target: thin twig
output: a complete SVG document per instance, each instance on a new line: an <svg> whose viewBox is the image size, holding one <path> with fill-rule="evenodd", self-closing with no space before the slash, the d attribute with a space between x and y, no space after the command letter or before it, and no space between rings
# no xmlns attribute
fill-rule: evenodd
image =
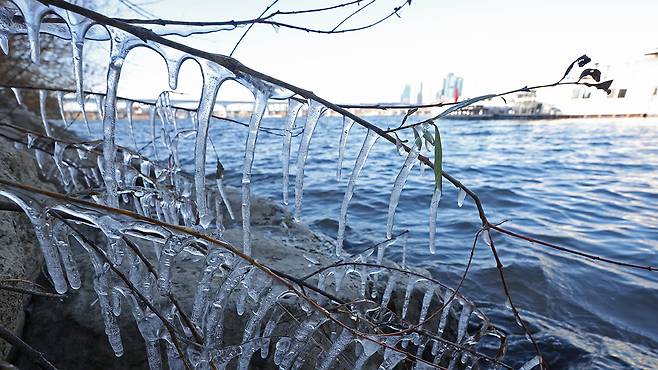
<svg viewBox="0 0 658 370"><path fill-rule="evenodd" d="M45 358L43 354L32 347L26 343L12 332L4 327L5 326L0 325L0 338L4 339L10 344L17 350L25 354L29 358L43 368L49 370L57 370L57 368Z"/></svg>

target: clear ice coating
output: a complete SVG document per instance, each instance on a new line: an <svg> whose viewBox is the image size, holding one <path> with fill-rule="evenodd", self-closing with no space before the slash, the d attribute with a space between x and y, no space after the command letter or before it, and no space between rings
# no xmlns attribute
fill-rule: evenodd
<svg viewBox="0 0 658 370"><path fill-rule="evenodd" d="M258 133L261 121L265 113L269 96L269 92L258 89L255 92L255 100L253 112L249 124L249 131L245 146L245 152L243 168L242 185L242 202L241 207L242 213L243 235L243 252L249 256L251 253L251 185L251 175L253 164Z"/></svg>
<svg viewBox="0 0 658 370"><path fill-rule="evenodd" d="M118 321L131 313L144 340L150 369L183 368L188 360L195 369L208 369L213 362L220 370L236 357L238 369L246 369L259 349L263 359L270 357L283 368L296 369L315 365L330 369L345 357L354 359L354 368L361 369L376 352L381 370L395 367L406 355L359 337L340 327L291 291L287 292L294 300L297 321L290 319L287 305L291 304L269 277L231 253L184 234L172 234L166 229L108 212L101 212L64 203L55 205L29 194L5 190L3 185L0 192L19 204L33 223L55 290L61 292L80 288L82 281L76 265L83 261L72 252L70 242L77 242L87 253L94 270L93 285L98 297L98 304L108 340L117 357L124 353ZM223 190L222 175L215 178L217 189L205 186L205 156L209 122L218 87L225 80L236 76L216 65L203 61L204 90L193 130L179 131L165 93L154 111L162 122L162 139L170 153L169 158L145 158L115 144L117 86L123 61L131 48L145 43L114 28L89 27L94 23L83 16L57 9L69 29L73 46L77 93L82 103L82 51L86 33L112 42L112 53L105 101L97 104L103 120L103 139L92 143L70 144L25 133L28 148L34 152L41 171L69 192L106 186L90 196L95 201L133 209L139 214L172 224L185 225L199 232L198 219L204 227L216 216L218 230L211 235L221 237L220 225L222 201L234 217ZM249 254L249 212L251 200L251 169L260 122L269 97L279 96L254 77L239 75L238 83L258 87L245 150L242 195L244 250ZM379 296L383 287L382 306L388 306L399 279L401 287L410 282L401 273L372 269L356 265L332 269L337 292L345 282L357 280L356 298ZM200 270L189 325L180 309L167 300L173 293L178 261L191 259L199 262ZM341 209L340 245L344 238L348 206L358 177L377 138L374 132L368 131L350 178ZM178 156L177 139L195 134L195 176L183 174ZM302 103L291 99L284 134L284 203L287 203L287 177L292 129ZM224 345L225 311L235 309L245 324L240 344ZM158 50L166 59L171 87L175 88L180 63L191 56L148 41L147 46ZM104 235L103 242L92 246L58 218L61 212L73 217L73 224L97 229ZM417 336L387 339L387 345L408 347L413 341L419 358L430 342ZM473 307L460 301L457 337L470 343L465 332ZM24 17L39 24L45 8L33 0L20 0L21 11L33 11ZM303 179L303 168L313 130L308 124L298 153L304 153L304 161L298 160L298 181ZM337 174L340 179L344 149L353 120L345 119L341 136ZM318 357L310 358L312 337L321 333L330 334ZM472 356L449 350L451 367L473 363ZM182 353L177 353L174 335L165 330L168 324L180 325ZM420 309L420 322L426 317L432 297L429 282ZM411 316L411 294L418 279L408 285L403 316ZM62 91L56 93L64 127L70 125L65 116ZM126 102L133 145L137 149L132 127L132 102ZM369 280L373 276L388 276L386 287L376 286L377 279ZM148 249L147 258L155 259L148 267L137 252ZM32 53L38 53L38 37L31 37ZM400 176L399 192L404 187L406 160ZM447 307L439 325L442 332L447 324ZM286 325L290 337L281 337L280 323ZM40 107L46 107L46 91L40 93ZM0 42L7 36L0 18ZM366 261L371 252L359 255L354 261ZM162 311L164 322L152 311L153 306ZM318 286L323 285L328 271L320 275ZM122 270L134 286L119 278ZM193 332L204 339L194 344ZM317 259L304 256L313 265L320 263ZM403 268L406 263L406 247L403 243ZM161 362L163 353L170 361L166 365ZM391 235L393 218L387 228L387 235ZM384 254L382 246L377 253L379 261ZM20 104L20 90L13 88ZM74 160L85 164L78 169ZM48 121L43 124L49 136ZM38 36L38 26L31 31ZM345 295L354 293L344 288ZM134 245L126 242L139 239Z"/></svg>
<svg viewBox="0 0 658 370"><path fill-rule="evenodd" d="M302 200L303 196L304 170L308 154L311 139L318 121L323 111L324 107L321 103L312 100L309 105L306 122L297 155L296 168L297 166L295 189L295 201L294 220L297 222L301 222Z"/></svg>
<svg viewBox="0 0 658 370"><path fill-rule="evenodd" d="M287 116L285 121L283 141L281 158L283 170L283 204L288 206L289 180L290 149L292 136L292 131L294 127L296 119L300 109L304 104L294 99L289 99Z"/></svg>
<svg viewBox="0 0 658 370"><path fill-rule="evenodd" d="M412 144L411 149L408 153L404 163L394 182L393 190L392 190L389 202L387 219L386 230L386 239L392 239L392 232L394 221L395 211L399 202L400 196L407 179L418 156L418 148Z"/></svg>
<svg viewBox="0 0 658 370"><path fill-rule="evenodd" d="M435 242L436 236L436 225L438 209L439 204L441 196L441 190L437 187L435 187L433 195L430 204L429 229L429 247L430 253L434 254L436 251L436 246Z"/></svg>
<svg viewBox="0 0 658 370"><path fill-rule="evenodd" d="M344 156L345 149L349 133L354 124L354 120L348 117L343 117L343 126L341 131L341 135L339 145L338 159L337 166L337 171L336 175L337 181L340 181L342 173L342 164Z"/></svg>
<svg viewBox="0 0 658 370"><path fill-rule="evenodd" d="M335 254L339 256L343 244L347 219L347 210L353 194L357 179L364 166L370 151L379 137L376 132L369 129L356 160L341 206L339 218L339 224L337 236L337 240Z"/></svg>
<svg viewBox="0 0 658 370"><path fill-rule="evenodd" d="M200 219L206 219L211 217L206 201L205 171L206 167L206 152L210 120L219 88L228 79L234 77L233 73L226 69L214 63L201 61L201 67L204 79L204 83L199 104L195 118L197 127L194 160L195 165L194 178L197 210Z"/></svg>

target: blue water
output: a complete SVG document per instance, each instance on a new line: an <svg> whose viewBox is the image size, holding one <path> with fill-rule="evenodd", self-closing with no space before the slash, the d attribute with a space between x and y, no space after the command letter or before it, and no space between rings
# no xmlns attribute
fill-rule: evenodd
<svg viewBox="0 0 658 370"><path fill-rule="evenodd" d="M658 266L658 122L649 120L555 121L446 121L441 123L444 152L444 169L480 195L491 222L508 220L504 226L539 239L602 256L645 265ZM494 234L513 299L531 328L543 354L553 369L597 369L658 368L658 274L593 262ZM436 278L455 286L463 272L474 235L480 224L474 204L467 198L462 208L456 207L457 191L446 181L438 215L438 254L430 255L427 245L428 211L434 176L428 169L422 177L416 166L403 191L396 218L395 232L410 229L408 262L429 269ZM341 119L325 116L315 131L306 169L303 218L312 228L335 238L339 209L348 178L366 131L355 125L348 140L342 180L337 182L335 176ZM359 180L348 214L347 250L356 250L384 239L388 200L395 176L404 160L390 143L380 140L375 146ZM508 309L492 255L485 243L480 243L463 291L499 326L511 335L507 361L517 366L534 355L531 347ZM281 137L261 132L254 167L253 192L277 201L281 200ZM239 187L246 127L215 120L210 133L227 174L227 183ZM138 146L148 145L143 153L151 156L149 123L136 123ZM185 165L192 171L193 138L181 142L180 149ZM369 119L382 127L395 126L401 117L373 117ZM132 148L125 122L121 122L118 135L123 144ZM401 261L400 247L393 246L387 250L387 258ZM294 163L299 137L295 137L291 159L291 183L294 187ZM262 126L281 128L282 119L266 118ZM160 156L166 151L158 139ZM215 169L211 159L207 169Z"/></svg>

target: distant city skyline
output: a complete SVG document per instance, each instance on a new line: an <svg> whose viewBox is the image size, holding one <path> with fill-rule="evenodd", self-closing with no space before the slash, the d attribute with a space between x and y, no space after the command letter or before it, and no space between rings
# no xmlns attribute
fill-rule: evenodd
<svg viewBox="0 0 658 370"><path fill-rule="evenodd" d="M493 3L482 0L447 2L418 0L400 12L401 18L394 17L370 29L341 35L318 35L257 25L251 30L234 55L240 61L252 68L312 91L323 97L338 103L396 101L400 100L400 90L405 84L423 81L426 86L423 98L434 97L435 90L428 96L428 85L440 85L442 76L452 72L468 81L464 96L472 96L515 88L528 84L552 82L559 78L568 64L577 57L586 53L595 61L607 64L638 57L657 47L658 22L653 19L658 12L658 1L629 0L624 2L601 0L536 2L517 0L503 0ZM188 20L242 19L256 16L268 5L268 1L241 2L239 7L228 1L205 2L198 0L189 0L184 3L165 0L142 6L161 18ZM150 51L136 50L140 55L128 58L122 78L131 82L123 84L121 94L136 97L151 97L168 88L164 63ZM183 40L186 44L212 52L228 54L244 29L231 32L194 36ZM190 61L183 66L179 90L192 96L199 94L201 81L198 67ZM220 99L242 100L250 97L250 93L235 84L229 84L220 90ZM324 16L320 18L309 15L294 18L303 24L324 27L335 17ZM373 18L390 11L398 2L385 1L373 4ZM309 7L308 2L296 0L278 2L279 9L303 9Z"/></svg>

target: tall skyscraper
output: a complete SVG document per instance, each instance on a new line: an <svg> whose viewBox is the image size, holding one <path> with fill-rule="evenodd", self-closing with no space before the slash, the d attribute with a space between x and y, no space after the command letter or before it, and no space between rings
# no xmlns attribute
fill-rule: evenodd
<svg viewBox="0 0 658 370"><path fill-rule="evenodd" d="M416 99L416 104L418 105L423 104L423 84L421 81L420 86Z"/></svg>
<svg viewBox="0 0 658 370"><path fill-rule="evenodd" d="M443 85L441 90L437 92L436 98L442 100L458 101L462 95L463 83L463 78L457 76L453 73L449 73L443 80Z"/></svg>
<svg viewBox="0 0 658 370"><path fill-rule="evenodd" d="M401 95L400 99L400 103L406 104L410 104L411 102L411 87L409 84L405 84L405 86Z"/></svg>

